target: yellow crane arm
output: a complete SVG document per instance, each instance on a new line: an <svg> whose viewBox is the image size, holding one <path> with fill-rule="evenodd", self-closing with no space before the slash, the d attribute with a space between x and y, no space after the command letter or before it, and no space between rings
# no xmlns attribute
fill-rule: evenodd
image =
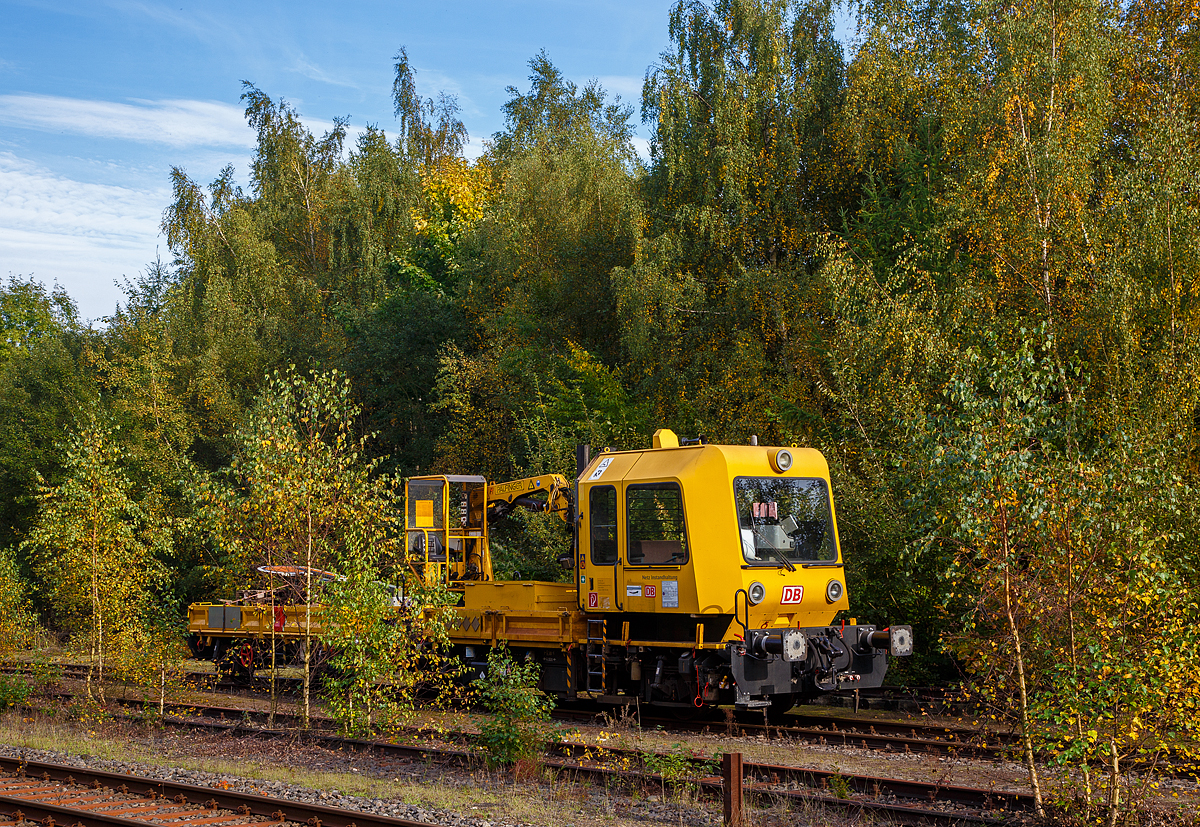
<svg viewBox="0 0 1200 827"><path fill-rule="evenodd" d="M539 476L488 485L485 496L489 520L502 518L519 506L537 512L549 512L557 514L564 522L570 523L572 519L573 494L572 489L566 478L558 474L547 474Z"/></svg>

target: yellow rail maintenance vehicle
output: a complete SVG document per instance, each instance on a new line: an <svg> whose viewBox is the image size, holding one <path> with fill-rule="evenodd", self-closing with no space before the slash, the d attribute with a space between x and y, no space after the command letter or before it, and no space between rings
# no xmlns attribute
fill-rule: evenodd
<svg viewBox="0 0 1200 827"><path fill-rule="evenodd" d="M442 582L463 594L450 635L458 653L478 675L484 673L488 648L502 645L541 664L542 689L563 699L593 699L602 703L691 708L722 704L779 715L800 699L842 688L882 686L888 655L912 654L912 629L833 621L849 605L827 463L816 449L709 444L660 429L647 450L604 451L591 458L586 445L579 448L575 486L556 474L494 485L474 476L428 476L408 479L405 528L411 569L428 583ZM516 507L555 512L573 526L572 582L494 581L489 553L488 525Z"/></svg>

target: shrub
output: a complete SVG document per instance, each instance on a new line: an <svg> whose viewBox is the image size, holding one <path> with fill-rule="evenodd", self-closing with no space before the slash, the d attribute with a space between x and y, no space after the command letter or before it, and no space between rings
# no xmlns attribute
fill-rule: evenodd
<svg viewBox="0 0 1200 827"><path fill-rule="evenodd" d="M22 704L27 700L32 690L31 685L23 675L16 674L12 675L0 674L0 708L6 708Z"/></svg>
<svg viewBox="0 0 1200 827"><path fill-rule="evenodd" d="M487 750L489 766L510 765L519 760L535 758L540 755L548 733L549 714L553 707L553 700L537 688L539 665L531 661L519 663L514 660L507 648L499 647L489 651L487 674L474 683L481 699L490 716L483 725L479 743Z"/></svg>

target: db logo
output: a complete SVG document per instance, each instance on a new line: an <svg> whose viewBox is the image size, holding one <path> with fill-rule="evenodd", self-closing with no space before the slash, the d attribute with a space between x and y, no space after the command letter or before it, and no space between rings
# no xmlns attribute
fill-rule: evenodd
<svg viewBox="0 0 1200 827"><path fill-rule="evenodd" d="M656 597L656 585L645 585L643 592L645 597L653 598Z"/></svg>
<svg viewBox="0 0 1200 827"><path fill-rule="evenodd" d="M803 594L803 586L783 586L781 600L781 604L797 604L801 603Z"/></svg>
<svg viewBox="0 0 1200 827"><path fill-rule="evenodd" d="M589 592L588 597L588 608L598 608L599 602L598 597L598 593L594 592Z"/></svg>

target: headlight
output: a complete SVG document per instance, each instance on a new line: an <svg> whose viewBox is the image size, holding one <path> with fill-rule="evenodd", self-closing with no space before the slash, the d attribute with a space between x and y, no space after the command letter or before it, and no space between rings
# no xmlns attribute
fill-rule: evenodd
<svg viewBox="0 0 1200 827"><path fill-rule="evenodd" d="M756 605L762 602L766 595L766 591L765 587L762 583L755 581L749 587L747 591L749 601L751 605Z"/></svg>
<svg viewBox="0 0 1200 827"><path fill-rule="evenodd" d="M779 473L783 473L787 471L792 467L793 461L793 457L790 451L786 449L781 449L770 455L770 463L773 469Z"/></svg>
<svg viewBox="0 0 1200 827"><path fill-rule="evenodd" d="M844 588L840 581L836 580L830 580L827 585L826 592L826 598L828 603L835 603L840 600L844 592Z"/></svg>

